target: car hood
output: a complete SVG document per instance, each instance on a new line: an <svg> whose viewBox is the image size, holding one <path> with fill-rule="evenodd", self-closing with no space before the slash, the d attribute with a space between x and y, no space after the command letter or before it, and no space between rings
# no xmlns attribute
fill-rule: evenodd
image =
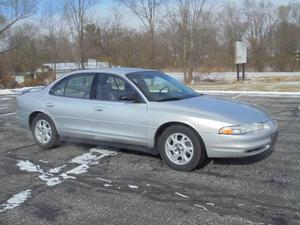
<svg viewBox="0 0 300 225"><path fill-rule="evenodd" d="M170 109L184 111L199 115L199 117L203 117L217 120L222 122L239 125L237 124L260 122L264 122L270 119L270 117L267 112L252 105L232 100L219 98L212 96L202 95L202 96L175 101L166 102L169 104L168 108Z"/></svg>

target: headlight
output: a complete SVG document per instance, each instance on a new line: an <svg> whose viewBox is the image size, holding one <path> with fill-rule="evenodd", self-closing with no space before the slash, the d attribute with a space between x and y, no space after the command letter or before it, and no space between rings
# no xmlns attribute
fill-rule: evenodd
<svg viewBox="0 0 300 225"><path fill-rule="evenodd" d="M266 123L253 123L251 124L244 124L236 126L232 126L224 127L219 130L219 134L232 135L238 135L245 134L259 130L264 129L270 129L270 126Z"/></svg>

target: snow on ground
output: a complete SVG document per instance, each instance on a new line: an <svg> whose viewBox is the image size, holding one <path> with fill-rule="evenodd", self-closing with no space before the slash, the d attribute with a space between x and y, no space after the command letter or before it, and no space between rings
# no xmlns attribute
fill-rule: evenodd
<svg viewBox="0 0 300 225"><path fill-rule="evenodd" d="M14 89L0 89L0 95L16 95L21 94L25 92L30 91L30 92L33 91L39 90L45 87L43 86L35 86L33 87L26 87Z"/></svg>
<svg viewBox="0 0 300 225"><path fill-rule="evenodd" d="M294 77L299 76L300 78L300 72L246 72L246 78L267 77L273 77L271 76L278 77L287 77L289 76ZM207 79L209 78L217 80L232 79L236 79L237 74L235 73L237 72L219 72L203 73L199 73L195 72L194 75L195 76L199 75L200 77L201 75L201 79ZM167 74L181 81L183 81L183 73L181 72L164 72ZM242 77L242 75L240 72L240 77Z"/></svg>
<svg viewBox="0 0 300 225"><path fill-rule="evenodd" d="M272 92L254 91L226 91L208 90L196 90L197 92L205 94L225 95L230 94L235 94L247 96L255 96L280 97L285 97L283 96L290 97L300 97L300 92Z"/></svg>
<svg viewBox="0 0 300 225"><path fill-rule="evenodd" d="M18 206L27 200L31 195L31 191L32 190L28 189L12 196L11 198L7 200L7 203L3 204L0 205L0 212L4 212L8 210L12 209Z"/></svg>
<svg viewBox="0 0 300 225"><path fill-rule="evenodd" d="M89 153L85 153L77 157L74 158L69 162L79 164L79 166L78 166L73 169L66 172L66 174L76 174L74 175L81 174L87 172L88 168L92 165L97 165L99 162L99 160L105 157L110 156L115 156L117 153L113 151L106 150L97 148L91 148Z"/></svg>
<svg viewBox="0 0 300 225"><path fill-rule="evenodd" d="M79 164L80 165L66 172L58 173L67 166L65 164L61 166L53 168L47 171L41 169L40 165L36 165L28 160L20 160L16 165L23 171L40 173L39 178L44 181L45 181L47 186L54 186L62 182L62 180L69 179L76 179L76 177L69 175L76 175L84 173L88 170L91 165L97 165L102 158L109 156L115 156L117 153L113 151L106 150L99 148L93 148L87 153L85 153L70 160L69 163Z"/></svg>
<svg viewBox="0 0 300 225"><path fill-rule="evenodd" d="M116 152L102 149L97 147L98 148L93 148L88 152L76 157L69 161L70 164L81 164L68 172L59 173L62 169L66 167L65 163L61 166L49 169L48 171L43 170L40 165L36 165L28 160L21 160L16 164L20 170L32 173L40 173L39 178L44 181L45 181L47 186L54 186L60 183L66 179L76 179L76 177L68 175L71 174L75 175L85 173L91 165L95 165L99 163L99 160L105 157L110 156L114 156L118 153ZM11 198L7 200L7 203L0 205L0 213L14 208L18 206L27 200L31 195L31 191L32 190L28 189L12 196ZM103 186L108 187L113 186L110 184L106 184ZM102 179L108 182L110 183L112 182L108 180ZM131 188L138 188L132 185Z"/></svg>

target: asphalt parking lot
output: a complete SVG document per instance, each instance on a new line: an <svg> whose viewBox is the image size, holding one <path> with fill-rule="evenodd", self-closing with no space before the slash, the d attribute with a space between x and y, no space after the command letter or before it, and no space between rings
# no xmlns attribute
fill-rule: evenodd
<svg viewBox="0 0 300 225"><path fill-rule="evenodd" d="M140 224L238 224L271 224L275 225L300 224L300 98L277 98L232 96L236 99L250 102L267 109L278 122L280 134L275 149L255 157L244 159L226 159L210 160L204 168L188 173L171 170L163 164L160 158L130 151L108 151L90 145L66 143L52 150L42 150L33 143L31 133L22 129L16 124L15 117L16 104L15 97L0 95L0 224L28 224L32 225L63 224Z"/></svg>

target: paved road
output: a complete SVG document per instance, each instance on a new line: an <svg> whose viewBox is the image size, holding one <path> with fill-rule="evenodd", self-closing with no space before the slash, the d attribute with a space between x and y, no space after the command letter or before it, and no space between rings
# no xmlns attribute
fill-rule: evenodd
<svg viewBox="0 0 300 225"><path fill-rule="evenodd" d="M202 169L187 173L174 171L166 167L159 158L123 150L114 156L99 157L88 152L94 146L65 143L59 147L48 151L42 150L34 145L30 132L20 129L16 123L14 115L16 102L13 96L0 96L0 212L0 224L28 224L32 225L63 224L139 224L238 224L272 224L276 225L295 224L300 224L300 123L299 98L270 98L235 96L235 99L247 101L266 108L279 123L280 135L275 150L250 159L240 159L212 160ZM67 179L62 178L63 172L87 165L86 172L74 174ZM52 186L47 185L47 179L41 175L59 176L59 182ZM74 158L77 159L83 156L95 161L80 165L76 164ZM30 162L32 172L28 172L16 165L21 162ZM13 200L21 198L20 205L12 204ZM27 193L25 198L20 197L24 191Z"/></svg>

